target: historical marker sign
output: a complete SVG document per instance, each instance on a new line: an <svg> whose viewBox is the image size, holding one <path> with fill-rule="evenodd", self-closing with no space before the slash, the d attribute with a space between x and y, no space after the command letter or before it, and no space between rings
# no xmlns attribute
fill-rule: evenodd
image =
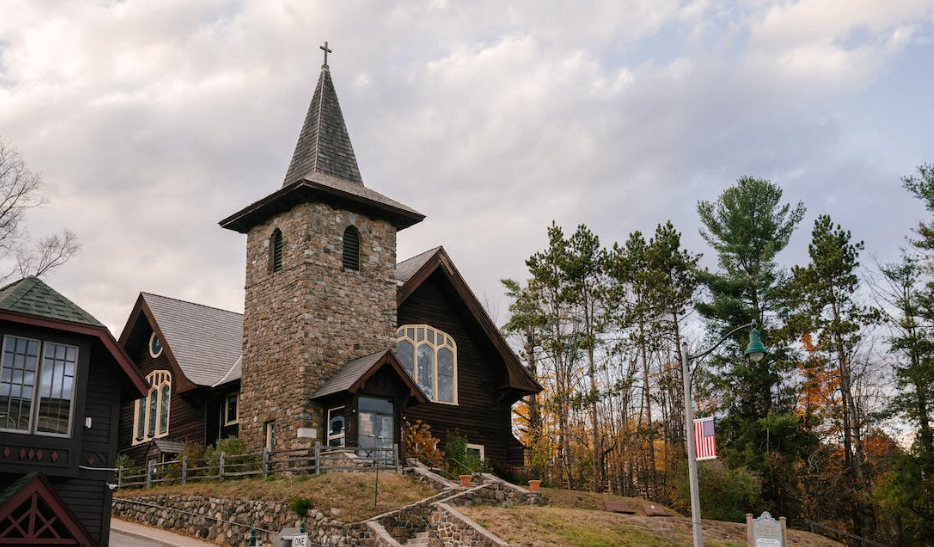
<svg viewBox="0 0 934 547"><path fill-rule="evenodd" d="M752 547L785 547L782 527L780 521L773 518L768 512L764 512L758 518L752 519Z"/></svg>

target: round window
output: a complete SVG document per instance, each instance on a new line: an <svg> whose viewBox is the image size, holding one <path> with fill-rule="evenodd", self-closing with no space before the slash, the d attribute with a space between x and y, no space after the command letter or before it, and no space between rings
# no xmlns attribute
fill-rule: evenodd
<svg viewBox="0 0 934 547"><path fill-rule="evenodd" d="M163 349L161 342L155 332L151 336L149 343L149 351L152 357L155 358L159 357L162 353Z"/></svg>

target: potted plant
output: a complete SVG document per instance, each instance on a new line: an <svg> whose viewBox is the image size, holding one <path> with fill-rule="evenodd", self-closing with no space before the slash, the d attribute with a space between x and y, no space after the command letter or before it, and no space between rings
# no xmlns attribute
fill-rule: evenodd
<svg viewBox="0 0 934 547"><path fill-rule="evenodd" d="M532 493L539 492L541 483L541 480L533 479L528 481L529 489Z"/></svg>
<svg viewBox="0 0 934 547"><path fill-rule="evenodd" d="M465 488L469 487L471 482L472 476L471 474L463 474L459 476L461 486Z"/></svg>

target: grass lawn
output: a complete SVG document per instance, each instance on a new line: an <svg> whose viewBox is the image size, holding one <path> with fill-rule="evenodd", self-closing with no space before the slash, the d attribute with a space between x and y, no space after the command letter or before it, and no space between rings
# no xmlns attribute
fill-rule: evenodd
<svg viewBox="0 0 934 547"><path fill-rule="evenodd" d="M543 489L551 505L544 507L517 506L513 508L478 506L458 508L463 512L515 547L555 547L559 546L580 547L689 547L692 543L690 519L679 516L662 518L642 516L641 509L636 516L603 512L603 499L628 501L631 506L638 509L643 500L602 494L554 489ZM704 520L704 545L710 547L746 547L746 533L744 524ZM803 531L789 530L788 547L843 547L838 543Z"/></svg>
<svg viewBox="0 0 934 547"><path fill-rule="evenodd" d="M373 506L375 479L375 472L363 473L328 473L320 475L299 475L292 478L277 477L267 480L255 479L191 482L185 485L158 486L147 489L126 489L115 492L115 497L128 498L159 495L184 494L231 499L288 501L299 496L311 499L315 508L326 512L333 507L341 511L340 520L344 522L356 522L434 495L435 491L426 485L408 477L388 472L379 473L379 494L377 508Z"/></svg>

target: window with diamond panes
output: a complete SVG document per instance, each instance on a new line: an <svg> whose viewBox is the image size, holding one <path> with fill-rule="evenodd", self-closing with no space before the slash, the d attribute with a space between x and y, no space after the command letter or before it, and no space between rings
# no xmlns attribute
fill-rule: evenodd
<svg viewBox="0 0 934 547"><path fill-rule="evenodd" d="M457 404L457 375L456 344L452 337L439 330L427 325L405 325L397 330L397 353L399 361L429 399L435 402Z"/></svg>

